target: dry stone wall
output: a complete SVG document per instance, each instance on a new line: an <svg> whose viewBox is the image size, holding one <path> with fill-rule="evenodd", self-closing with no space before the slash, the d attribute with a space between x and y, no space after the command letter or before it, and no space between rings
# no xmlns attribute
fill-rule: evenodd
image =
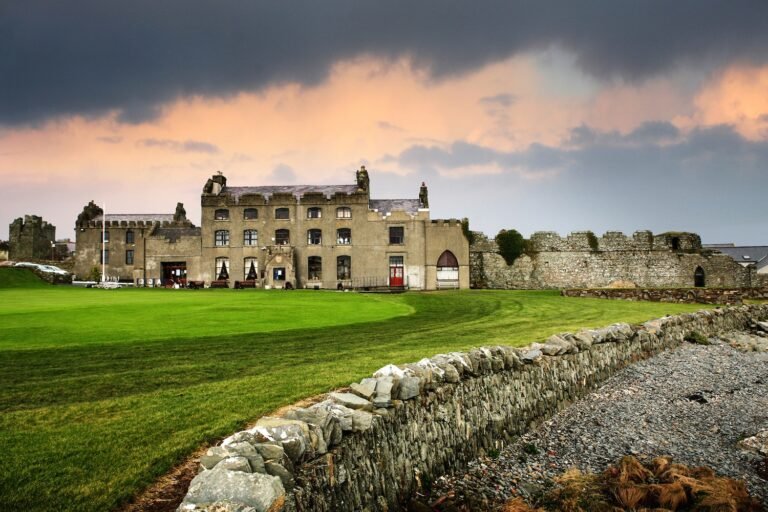
<svg viewBox="0 0 768 512"><path fill-rule="evenodd" d="M659 302L693 303L712 304L741 304L744 299L768 299L768 287L754 287L750 288L636 288L624 289L612 288L590 289L566 289L561 291L561 295L569 297L596 298L604 298L636 301L641 300Z"/></svg>
<svg viewBox="0 0 768 512"><path fill-rule="evenodd" d="M641 287L694 287L697 268L704 271L705 287L748 287L757 285L757 279L753 269L742 267L729 256L702 250L699 236L687 233L654 235L647 231L638 231L631 238L619 232L609 232L598 238L589 232L576 232L564 238L552 232L538 232L533 234L528 242L528 253L518 257L512 265L507 265L494 242L481 234L476 234L477 241L470 249L472 267L471 284L474 288L523 289L601 288L617 284Z"/></svg>
<svg viewBox="0 0 768 512"><path fill-rule="evenodd" d="M616 324L605 328L561 334L523 348L499 346L474 349L466 353L441 354L414 364L384 367L370 377L311 406L289 408L279 417L261 418L253 428L235 434L209 450L201 460L201 468L179 510L235 511L376 511L397 510L422 486L444 473L459 469L483 452L498 448L592 389L625 365L682 343L685 336L694 331L707 335L742 329L756 321L768 318L768 304L710 310L654 320L641 325Z"/></svg>

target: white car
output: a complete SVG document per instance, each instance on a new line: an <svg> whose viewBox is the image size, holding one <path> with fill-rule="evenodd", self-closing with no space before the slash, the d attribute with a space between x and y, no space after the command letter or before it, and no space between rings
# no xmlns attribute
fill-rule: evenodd
<svg viewBox="0 0 768 512"><path fill-rule="evenodd" d="M69 272L58 267L51 265L39 264L28 262L19 262L14 265L14 267L30 268L35 269L39 271L47 273L51 273L61 275L68 275Z"/></svg>

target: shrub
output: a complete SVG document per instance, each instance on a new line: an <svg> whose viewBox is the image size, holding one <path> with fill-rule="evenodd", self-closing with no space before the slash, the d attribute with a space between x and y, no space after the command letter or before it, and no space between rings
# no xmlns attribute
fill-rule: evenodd
<svg viewBox="0 0 768 512"><path fill-rule="evenodd" d="M710 345L709 339L705 336L697 331L692 331L684 336L684 340L694 344L705 345Z"/></svg>
<svg viewBox="0 0 768 512"><path fill-rule="evenodd" d="M469 228L469 222L468 218L463 218L461 222L462 231L465 237L471 246L475 241L475 234Z"/></svg>
<svg viewBox="0 0 768 512"><path fill-rule="evenodd" d="M588 242L590 248L593 252L597 252L599 248L599 243L597 238L595 234L591 231L587 231L586 234Z"/></svg>
<svg viewBox="0 0 768 512"><path fill-rule="evenodd" d="M90 272L89 277L91 281L101 282L101 274L100 270L97 266L93 266Z"/></svg>
<svg viewBox="0 0 768 512"><path fill-rule="evenodd" d="M496 235L495 239L498 246L500 255L503 257L507 265L512 265L519 256L525 252L526 246L523 236L517 231L513 229L511 230L502 230Z"/></svg>

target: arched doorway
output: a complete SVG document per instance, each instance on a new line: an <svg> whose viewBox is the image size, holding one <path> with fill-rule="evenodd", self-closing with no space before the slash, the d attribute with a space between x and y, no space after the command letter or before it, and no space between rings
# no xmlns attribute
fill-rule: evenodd
<svg viewBox="0 0 768 512"><path fill-rule="evenodd" d="M439 289L447 289L459 288L459 266L458 261L454 254L450 251L446 250L440 256L437 261L436 286Z"/></svg>
<svg viewBox="0 0 768 512"><path fill-rule="evenodd" d="M694 278L694 287L705 287L705 273L703 269L699 266L695 269Z"/></svg>

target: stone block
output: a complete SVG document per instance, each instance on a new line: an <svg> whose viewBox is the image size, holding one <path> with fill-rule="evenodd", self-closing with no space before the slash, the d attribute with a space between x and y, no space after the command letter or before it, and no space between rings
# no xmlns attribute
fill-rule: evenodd
<svg viewBox="0 0 768 512"><path fill-rule="evenodd" d="M247 473L240 471L231 471L224 469L215 469L198 474L191 482L188 492L178 510L188 510L187 505L197 506L208 505L227 501L252 507L258 512L272 512L278 510L285 503L285 491L279 477L258 473Z"/></svg>

